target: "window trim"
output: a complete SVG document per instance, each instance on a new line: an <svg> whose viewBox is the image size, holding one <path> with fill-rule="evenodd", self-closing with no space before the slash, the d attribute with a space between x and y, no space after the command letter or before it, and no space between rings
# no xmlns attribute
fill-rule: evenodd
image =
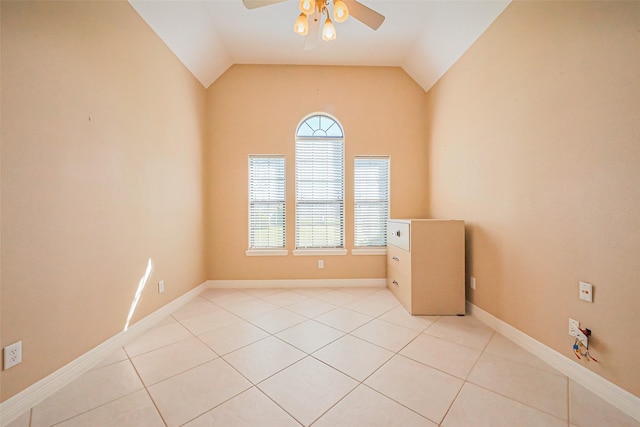
<svg viewBox="0 0 640 427"><path fill-rule="evenodd" d="M387 255L387 246L378 246L376 247L360 247L351 249L351 254L355 256L368 256Z"/></svg>
<svg viewBox="0 0 640 427"><path fill-rule="evenodd" d="M348 250L343 248L300 248L292 251L294 256L343 256L348 254Z"/></svg>
<svg viewBox="0 0 640 427"><path fill-rule="evenodd" d="M344 128L338 119L334 116L325 112L315 112L306 116L301 120L296 128L295 136L294 159L294 169L295 182L294 186L295 210L294 224L295 240L295 248L292 252L294 256L311 256L318 255L322 256L341 255L347 255L346 242L346 165ZM341 141L342 168L341 172L342 176L341 225L341 246L331 247L298 247L298 193L297 189L298 183L298 155L297 145L299 141ZM310 118L321 116L331 119L340 130L340 136L299 136L300 129Z"/></svg>
<svg viewBox="0 0 640 427"><path fill-rule="evenodd" d="M353 248L351 251L352 255L386 255L387 251L387 245L383 246L356 246L356 229L355 225L356 219L356 196L355 191L356 181L355 172L356 167L355 164L358 159L387 159L387 212L388 216L385 220L385 227L387 222L391 217L391 155L355 155L353 160L354 164L353 183L353 209L354 207L353 215L354 219L353 240Z"/></svg>
<svg viewBox="0 0 640 427"><path fill-rule="evenodd" d="M275 249L249 249L245 251L245 256L288 256L289 250L285 249L279 249L273 248Z"/></svg>
<svg viewBox="0 0 640 427"><path fill-rule="evenodd" d="M286 156L283 154L248 154L247 186L248 202L247 208L248 234L248 248L245 252L245 256L284 256L288 255L288 251L286 247L287 232L286 227L287 194L286 187ZM284 206L283 241L283 246L273 247L266 247L262 248L256 247L251 247L251 208L252 204L251 197L251 168L250 163L252 158L278 158L283 160L284 184L284 198L283 202Z"/></svg>

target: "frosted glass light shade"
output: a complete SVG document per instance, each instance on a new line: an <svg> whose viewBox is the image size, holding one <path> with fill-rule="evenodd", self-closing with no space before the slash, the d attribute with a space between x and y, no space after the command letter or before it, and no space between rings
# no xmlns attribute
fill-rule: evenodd
<svg viewBox="0 0 640 427"><path fill-rule="evenodd" d="M301 12L308 16L312 15L314 13L315 9L315 0L301 0L299 4L299 8Z"/></svg>
<svg viewBox="0 0 640 427"><path fill-rule="evenodd" d="M327 19L324 24L322 32L322 36L323 40L328 41L334 40L336 37L336 30L334 25L328 16Z"/></svg>
<svg viewBox="0 0 640 427"><path fill-rule="evenodd" d="M308 30L309 28L307 16L303 13L301 13L294 23L294 31L298 34L302 36L306 36L308 34Z"/></svg>
<svg viewBox="0 0 640 427"><path fill-rule="evenodd" d="M336 0L334 3L333 12L334 20L339 23L346 21L349 16L349 11L345 3L341 0Z"/></svg>

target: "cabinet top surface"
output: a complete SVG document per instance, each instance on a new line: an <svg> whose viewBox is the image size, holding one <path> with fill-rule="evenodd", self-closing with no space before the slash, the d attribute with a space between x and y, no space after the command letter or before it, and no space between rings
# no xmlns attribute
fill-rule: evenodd
<svg viewBox="0 0 640 427"><path fill-rule="evenodd" d="M388 219L389 222L406 223L411 224L409 223L416 222L464 222L463 220L441 219Z"/></svg>

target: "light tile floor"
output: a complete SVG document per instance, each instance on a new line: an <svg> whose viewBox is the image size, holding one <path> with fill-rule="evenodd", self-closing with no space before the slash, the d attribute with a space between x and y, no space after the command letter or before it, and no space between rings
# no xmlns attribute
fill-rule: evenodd
<svg viewBox="0 0 640 427"><path fill-rule="evenodd" d="M344 288L336 289L288 289L208 290L115 354L11 423L9 427L76 426L120 427L284 426L493 426L583 426L640 426L637 422L470 316L411 317L385 288Z"/></svg>

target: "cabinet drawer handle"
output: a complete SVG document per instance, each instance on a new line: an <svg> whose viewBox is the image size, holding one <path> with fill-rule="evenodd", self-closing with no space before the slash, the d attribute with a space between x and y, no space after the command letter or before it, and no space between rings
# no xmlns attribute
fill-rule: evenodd
<svg viewBox="0 0 640 427"><path fill-rule="evenodd" d="M399 286L399 283L395 280L392 281L393 285L398 286Z"/></svg>
<svg viewBox="0 0 640 427"><path fill-rule="evenodd" d="M399 261L399 258L396 256L395 255L392 259L396 261Z"/></svg>
<svg viewBox="0 0 640 427"><path fill-rule="evenodd" d="M399 229L398 232L397 230L394 234L398 237L400 237L401 233Z"/></svg>

